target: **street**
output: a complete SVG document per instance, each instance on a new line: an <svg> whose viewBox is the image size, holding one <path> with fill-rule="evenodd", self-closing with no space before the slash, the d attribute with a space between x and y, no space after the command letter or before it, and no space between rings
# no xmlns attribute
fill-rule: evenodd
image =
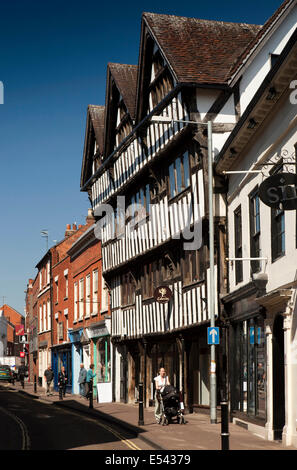
<svg viewBox="0 0 297 470"><path fill-rule="evenodd" d="M1 437L0 444L0 450L151 450L148 445L126 432L120 431L113 426L102 421L51 405L21 394L8 387L0 386L0 433Z"/></svg>

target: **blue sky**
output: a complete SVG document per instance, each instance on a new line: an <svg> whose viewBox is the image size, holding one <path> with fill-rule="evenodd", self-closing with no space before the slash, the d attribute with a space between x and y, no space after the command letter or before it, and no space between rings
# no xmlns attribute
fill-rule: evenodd
<svg viewBox="0 0 297 470"><path fill-rule="evenodd" d="M86 193L80 193L80 177L87 104L105 104L106 67L108 62L114 62L138 64L141 13L146 11L217 20L262 24L280 6L281 0L258 1L252 0L246 2L214 0L210 2L199 0L182 2L174 0L129 2L69 1L10 0L1 4L0 33L0 79L4 85L4 104L0 106L0 157L1 173L0 196L0 306L5 295L4 301L23 313L25 292L28 279L36 275L35 266L45 253L45 239L40 236L40 231L46 228L49 232L49 244L62 239L68 223L84 223L89 203Z"/></svg>

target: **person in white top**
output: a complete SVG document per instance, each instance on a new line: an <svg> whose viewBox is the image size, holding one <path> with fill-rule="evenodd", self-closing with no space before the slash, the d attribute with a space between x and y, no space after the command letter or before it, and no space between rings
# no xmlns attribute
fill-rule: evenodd
<svg viewBox="0 0 297 470"><path fill-rule="evenodd" d="M160 424L163 412L163 404L161 399L160 394L164 389L165 386L170 384L168 377L164 368L160 368L158 376L154 378L155 384L156 393L155 394L155 417L158 424Z"/></svg>

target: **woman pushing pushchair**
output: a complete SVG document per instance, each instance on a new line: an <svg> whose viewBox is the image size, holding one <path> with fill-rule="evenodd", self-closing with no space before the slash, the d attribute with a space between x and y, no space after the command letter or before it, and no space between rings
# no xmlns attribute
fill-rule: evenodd
<svg viewBox="0 0 297 470"><path fill-rule="evenodd" d="M161 422L163 415L163 404L162 400L161 393L164 389L166 385L170 385L168 377L164 368L160 368L158 376L154 378L155 384L156 393L155 394L155 417L158 424L161 424Z"/></svg>
<svg viewBox="0 0 297 470"><path fill-rule="evenodd" d="M180 395L174 387L170 385L168 377L166 376L166 372L164 368L160 368L159 372L159 376L155 377L155 385L156 389L155 400L155 417L158 424L168 425L171 420L171 418L176 417L178 423L183 424L185 423L181 403Z"/></svg>

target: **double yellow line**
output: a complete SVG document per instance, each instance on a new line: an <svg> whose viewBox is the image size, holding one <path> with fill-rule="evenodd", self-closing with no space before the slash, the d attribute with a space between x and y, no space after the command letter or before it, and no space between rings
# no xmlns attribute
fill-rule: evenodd
<svg viewBox="0 0 297 470"><path fill-rule="evenodd" d="M142 450L137 446L133 443L133 442L128 439L124 438L121 434L116 431L108 426L105 425L97 422L97 424L114 435L116 437L128 447L133 450Z"/></svg>
<svg viewBox="0 0 297 470"><path fill-rule="evenodd" d="M137 451L143 450L140 448L130 440L126 438L112 428L106 425L101 422L99 422L95 419L90 417L85 417L85 419L91 421L104 429L112 434L124 444L128 447L133 450L139 450ZM64 408L63 412L64 411L71 414L75 414L73 411L67 410L67 412Z"/></svg>

